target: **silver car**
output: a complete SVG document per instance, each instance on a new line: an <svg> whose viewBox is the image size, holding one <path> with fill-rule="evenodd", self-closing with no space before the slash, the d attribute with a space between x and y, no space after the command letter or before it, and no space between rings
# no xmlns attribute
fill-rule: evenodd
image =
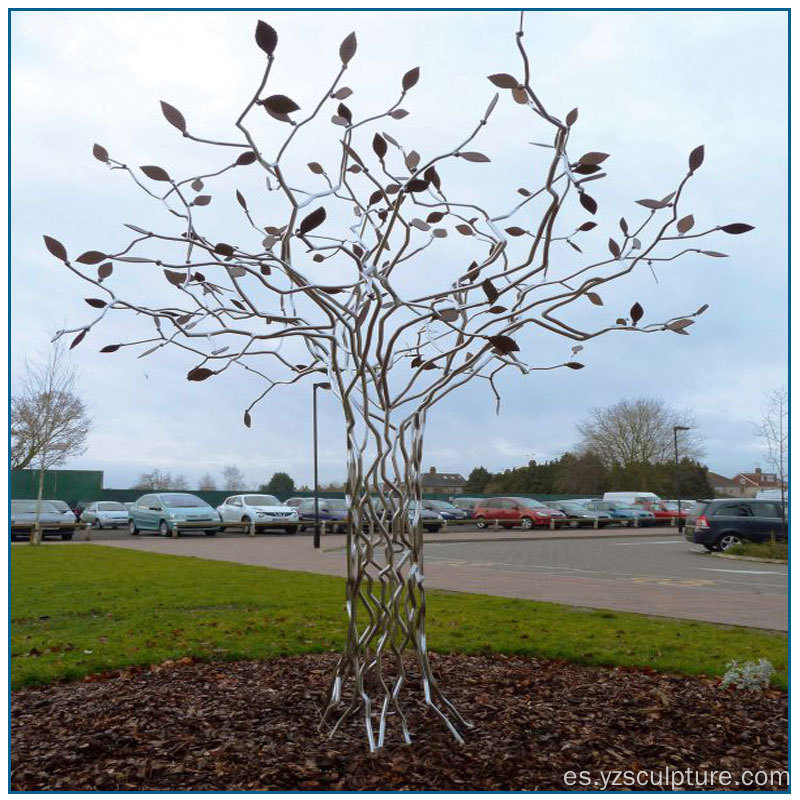
<svg viewBox="0 0 800 800"><path fill-rule="evenodd" d="M114 528L127 527L130 520L129 512L123 503L112 501L97 501L88 505L83 511L80 517L81 522L91 524L92 528L98 530L108 527Z"/></svg>
<svg viewBox="0 0 800 800"><path fill-rule="evenodd" d="M241 494L228 497L217 509L223 523L227 522L246 523L286 523L286 532L295 533L299 519L298 509L281 503L277 498L271 495L259 494Z"/></svg>
<svg viewBox="0 0 800 800"><path fill-rule="evenodd" d="M64 540L72 540L76 522L75 515L70 510L70 516L65 515L55 503L64 501L32 500L18 500L10 500L10 536L12 540L18 537L27 539L37 518L37 504L39 508L38 521L42 529L42 538L49 535L58 535Z"/></svg>

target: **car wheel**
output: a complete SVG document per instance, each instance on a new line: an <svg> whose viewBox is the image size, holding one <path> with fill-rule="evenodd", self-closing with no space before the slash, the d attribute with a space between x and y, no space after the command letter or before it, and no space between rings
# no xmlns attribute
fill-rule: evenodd
<svg viewBox="0 0 800 800"><path fill-rule="evenodd" d="M714 552L717 548L713 545L707 544L703 544L704 548L709 552Z"/></svg>
<svg viewBox="0 0 800 800"><path fill-rule="evenodd" d="M139 531L134 521L131 519L128 524L128 531L130 535L138 535Z"/></svg>
<svg viewBox="0 0 800 800"><path fill-rule="evenodd" d="M69 541L73 539L73 533L62 533L60 538L64 541Z"/></svg>
<svg viewBox="0 0 800 800"><path fill-rule="evenodd" d="M162 537L171 537L171 532L169 526L165 520L161 520L159 524L159 532Z"/></svg>
<svg viewBox="0 0 800 800"><path fill-rule="evenodd" d="M99 518L96 517L92 522L92 528L95 530L102 530L102 524Z"/></svg>
<svg viewBox="0 0 800 800"><path fill-rule="evenodd" d="M533 520L528 517L523 517L521 520L521 525L522 529L527 530L531 530L534 526Z"/></svg>
<svg viewBox="0 0 800 800"><path fill-rule="evenodd" d="M738 535L731 533L722 534L717 540L716 545L723 552L738 544L741 544L742 540Z"/></svg>
<svg viewBox="0 0 800 800"><path fill-rule="evenodd" d="M441 525L434 525L427 528L427 531L431 533L436 533L440 531L441 529Z"/></svg>
<svg viewBox="0 0 800 800"><path fill-rule="evenodd" d="M485 517L481 516L477 516L475 520L476 526L480 529L486 529L487 525Z"/></svg>
<svg viewBox="0 0 800 800"><path fill-rule="evenodd" d="M217 531L213 530L215 531L205 531L205 535L211 537L216 536Z"/></svg>
<svg viewBox="0 0 800 800"><path fill-rule="evenodd" d="M569 527L573 529L578 528L580 523L579 520L575 519L571 519L569 523Z"/></svg>

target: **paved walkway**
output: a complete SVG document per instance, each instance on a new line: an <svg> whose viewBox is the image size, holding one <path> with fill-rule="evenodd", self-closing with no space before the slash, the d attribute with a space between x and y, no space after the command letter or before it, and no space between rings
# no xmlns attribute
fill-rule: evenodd
<svg viewBox="0 0 800 800"><path fill-rule="evenodd" d="M451 533L425 536L431 546L425 564L426 587L553 602L576 606L618 610L784 631L788 629L788 608L784 571L762 572L772 578L759 578L743 564L728 569L704 570L705 577L687 576L693 564L716 565L728 563L697 552L674 531L663 529L646 531L530 533L520 534L461 533L457 538ZM175 539L140 537L101 542L109 546L339 576L346 575L343 535L328 535L322 539L322 549L314 550L309 536L268 536L224 538L186 537ZM669 545L685 554L686 569L659 570L660 545ZM502 553L502 542L515 542L516 555L507 562L493 554ZM546 557L547 550L559 544L561 562ZM737 572L739 584L715 574ZM631 564L629 571L608 564L623 565L627 558ZM576 566L561 566L566 554ZM593 569L586 569L587 558L596 562Z"/></svg>

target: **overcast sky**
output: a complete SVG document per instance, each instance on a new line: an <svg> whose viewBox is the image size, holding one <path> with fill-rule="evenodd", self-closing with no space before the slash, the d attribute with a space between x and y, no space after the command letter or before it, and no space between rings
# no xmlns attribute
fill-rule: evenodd
<svg viewBox="0 0 800 800"><path fill-rule="evenodd" d="M573 106L581 109L570 152L609 152L608 178L594 185L601 228L585 241L601 255L619 217L642 218L635 199L664 196L683 174L690 149L705 143L706 158L685 199L702 228L742 221L757 227L745 236L714 235L703 246L731 254L726 260L698 256L655 269L658 283L647 269L603 289L604 313L616 316L638 300L655 320L711 304L688 335L607 336L586 345L583 371L562 370L525 377L507 372L501 380L503 403L498 417L491 393L482 385L450 395L429 417L424 465L465 474L478 464L494 470L557 457L576 443L575 425L594 408L637 396L659 398L694 415L705 442L709 468L728 475L766 463L750 423L759 417L764 392L787 382L787 15L782 12L530 12L525 29L535 82L545 103L562 117ZM14 12L11 22L12 52L12 385L25 360L41 358L54 331L90 320L86 288L43 248L42 233L59 238L73 252L119 249L127 240L122 223L157 224L152 210L120 172L110 172L90 155L94 141L130 164L158 164L188 175L208 161L205 146L185 142L160 114L159 99L181 108L192 129L214 138L234 137L233 122L259 80L264 58L252 40L258 13L240 12ZM257 387L239 379L190 383L184 378L193 361L184 353L163 351L139 360L134 349L101 356L98 348L124 339L128 322L112 313L72 354L95 423L87 452L66 467L104 470L106 487L129 487L140 473L156 467L184 474L190 482L235 462L254 486L281 469L303 484L311 481L310 386L289 387L261 407L249 431L240 420ZM475 124L493 93L487 74L520 71L513 38L517 15L511 12L314 12L261 12L279 33L274 90L310 102L335 73L341 39L355 29L360 44L346 82L356 91L351 104L359 114L385 106L406 69L420 65L422 78L404 104L411 116L383 127L423 154L447 150ZM494 208L518 186L541 186L541 154L527 143L543 129L519 114L505 95L479 146L493 161L469 173L475 195ZM344 439L335 397L320 395L321 481L344 478ZM340 130L322 124L304 148L304 160L317 160ZM223 229L236 208L221 200L206 212ZM526 346L549 351L553 345L530 334Z"/></svg>

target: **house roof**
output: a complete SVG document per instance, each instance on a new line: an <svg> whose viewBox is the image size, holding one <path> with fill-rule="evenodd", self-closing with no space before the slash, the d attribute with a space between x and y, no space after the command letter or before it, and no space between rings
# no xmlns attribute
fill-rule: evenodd
<svg viewBox="0 0 800 800"><path fill-rule="evenodd" d="M467 480L461 475L457 473L427 473L422 476L422 487L443 487L464 486Z"/></svg>
<svg viewBox="0 0 800 800"><path fill-rule="evenodd" d="M708 479L712 486L722 487L725 486L736 486L738 485L736 481L732 479L711 471L707 471Z"/></svg>

